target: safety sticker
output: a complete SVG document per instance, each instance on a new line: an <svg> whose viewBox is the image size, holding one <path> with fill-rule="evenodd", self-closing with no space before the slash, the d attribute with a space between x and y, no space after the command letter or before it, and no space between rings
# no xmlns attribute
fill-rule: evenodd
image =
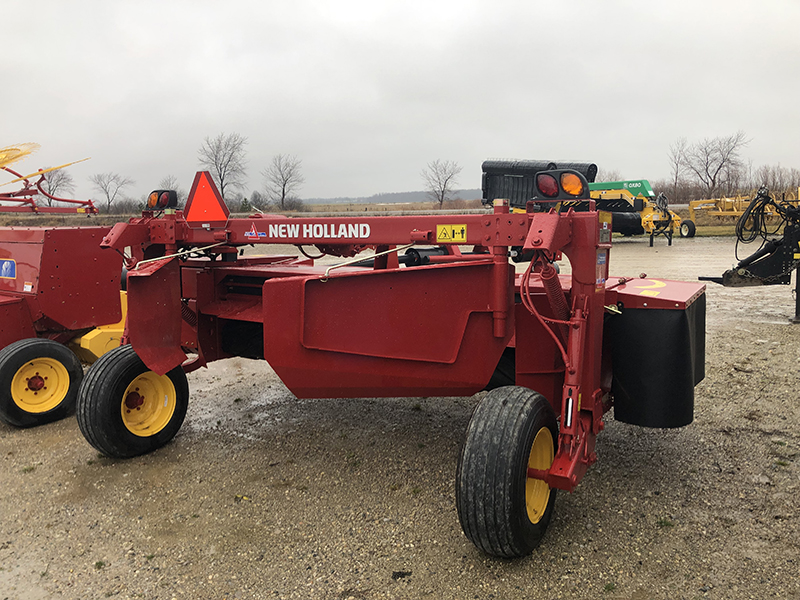
<svg viewBox="0 0 800 600"><path fill-rule="evenodd" d="M599 243L602 244L611 243L612 216L610 212L599 211L599 219L601 227L599 231Z"/></svg>
<svg viewBox="0 0 800 600"><path fill-rule="evenodd" d="M608 255L606 250L600 249L597 251L596 266L596 271L595 292L604 292L606 279L608 274Z"/></svg>
<svg viewBox="0 0 800 600"><path fill-rule="evenodd" d="M33 290L33 283L31 282L24 282L23 291L26 292L32 292Z"/></svg>
<svg viewBox="0 0 800 600"><path fill-rule="evenodd" d="M12 279L16 279L16 262L12 259L0 259L0 278Z"/></svg>
<svg viewBox="0 0 800 600"><path fill-rule="evenodd" d="M467 227L464 223L459 225L437 225L436 234L437 242L444 243L466 243L467 239Z"/></svg>

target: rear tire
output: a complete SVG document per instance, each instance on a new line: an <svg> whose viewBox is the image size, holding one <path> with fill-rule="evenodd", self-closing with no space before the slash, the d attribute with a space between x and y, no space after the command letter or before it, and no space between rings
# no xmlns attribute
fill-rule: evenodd
<svg viewBox="0 0 800 600"><path fill-rule="evenodd" d="M77 403L77 418L80 429L87 441L104 455L115 458L127 458L147 453L164 446L176 435L182 424L187 410L189 394L187 378L180 365L161 377L148 369L130 345L124 345L104 354L89 370L80 388Z"/></svg>
<svg viewBox="0 0 800 600"><path fill-rule="evenodd" d="M0 351L0 420L12 426L27 428L59 420L71 414L74 410L79 387L83 377L83 369L77 356L63 344L45 338L31 338L14 342Z"/></svg>
<svg viewBox="0 0 800 600"><path fill-rule="evenodd" d="M477 407L469 424L459 460L456 478L456 497L459 519L465 535L481 550L489 555L506 558L522 557L533 551L541 541L552 516L557 492L544 481L527 477L528 467L547 470L552 463L558 434L556 417L549 403L542 395L522 387L507 386L490 391Z"/></svg>
<svg viewBox="0 0 800 600"><path fill-rule="evenodd" d="M679 233L680 231L680 237L685 238L691 238L695 236L696 228L695 223L690 220L685 220L681 222Z"/></svg>

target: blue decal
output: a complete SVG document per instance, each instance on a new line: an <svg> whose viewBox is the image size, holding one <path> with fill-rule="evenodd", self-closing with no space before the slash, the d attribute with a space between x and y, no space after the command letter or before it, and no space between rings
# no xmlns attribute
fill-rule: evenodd
<svg viewBox="0 0 800 600"><path fill-rule="evenodd" d="M0 259L0 278L15 279L16 277L16 262L12 259Z"/></svg>

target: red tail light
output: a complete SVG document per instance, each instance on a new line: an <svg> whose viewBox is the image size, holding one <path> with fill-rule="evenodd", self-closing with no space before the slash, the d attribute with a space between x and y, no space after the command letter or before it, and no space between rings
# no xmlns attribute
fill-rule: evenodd
<svg viewBox="0 0 800 600"><path fill-rule="evenodd" d="M539 191L543 196L550 198L556 198L559 194L559 185L557 179L553 176L547 173L544 173L537 175L536 184Z"/></svg>

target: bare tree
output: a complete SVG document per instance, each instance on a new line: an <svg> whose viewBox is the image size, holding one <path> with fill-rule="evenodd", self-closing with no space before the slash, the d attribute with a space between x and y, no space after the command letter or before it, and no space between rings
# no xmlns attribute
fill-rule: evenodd
<svg viewBox="0 0 800 600"><path fill-rule="evenodd" d="M796 197L800 186L800 171L796 168L786 168L779 165L773 166L766 165L757 169L750 175L748 183L751 189L755 189L763 185L767 187L771 192L781 195L787 194L791 198Z"/></svg>
<svg viewBox="0 0 800 600"><path fill-rule="evenodd" d="M66 171L61 169L45 173L41 188L48 194L52 196L59 197L69 194L73 194L75 190L75 185L72 176ZM52 206L54 200L46 196L45 197L48 206Z"/></svg>
<svg viewBox="0 0 800 600"><path fill-rule="evenodd" d="M269 199L263 194L257 190L252 190L249 202L253 208L261 210L267 208L269 203Z"/></svg>
<svg viewBox="0 0 800 600"><path fill-rule="evenodd" d="M224 200L228 189L242 188L245 184L246 170L246 149L247 139L237 133L226 134L222 133L213 138L206 137L198 152L199 164L210 172L219 188Z"/></svg>
<svg viewBox="0 0 800 600"><path fill-rule="evenodd" d="M742 148L749 142L742 130L730 136L707 139L688 146L684 155L684 164L688 173L702 185L707 198L713 198L717 191L725 187L736 179L737 171L743 166L739 154Z"/></svg>
<svg viewBox="0 0 800 600"><path fill-rule="evenodd" d="M172 190L176 192L178 202L178 206L184 206L187 196L186 191L180 186L176 177L172 175L167 175L166 177L162 178L158 184L158 189L168 190Z"/></svg>
<svg viewBox="0 0 800 600"><path fill-rule="evenodd" d="M287 207L287 201L293 205L297 204L296 193L305 180L301 172L302 161L292 155L279 154L274 156L269 166L261 172L265 179L266 190L270 201L278 206L284 211Z"/></svg>
<svg viewBox="0 0 800 600"><path fill-rule="evenodd" d="M90 180L96 189L103 194L106 205L106 212L110 212L111 206L118 198L122 190L135 182L131 179L116 173L107 172L90 176Z"/></svg>
<svg viewBox="0 0 800 600"><path fill-rule="evenodd" d="M670 146L668 156L670 167L671 190L670 195L673 202L677 202L679 185L684 177L687 169L686 162L687 147L688 143L685 137L680 137Z"/></svg>
<svg viewBox="0 0 800 600"><path fill-rule="evenodd" d="M426 168L420 173L425 182L428 196L441 207L454 191L454 187L457 181L457 177L462 169L456 162L436 159L428 164Z"/></svg>
<svg viewBox="0 0 800 600"><path fill-rule="evenodd" d="M597 182L609 182L622 181L623 179L621 172L618 170L608 170L601 168L599 168L595 180Z"/></svg>

